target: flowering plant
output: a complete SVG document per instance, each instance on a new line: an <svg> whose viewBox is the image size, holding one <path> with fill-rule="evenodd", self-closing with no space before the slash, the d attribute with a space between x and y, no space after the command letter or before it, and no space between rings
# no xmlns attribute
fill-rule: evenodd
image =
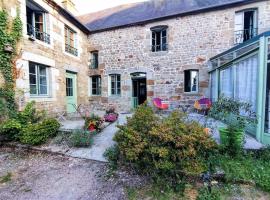
<svg viewBox="0 0 270 200"><path fill-rule="evenodd" d="M118 114L116 113L108 113L110 114L106 114L104 117L105 121L108 122L115 122L118 118Z"/></svg>
<svg viewBox="0 0 270 200"><path fill-rule="evenodd" d="M86 129L92 132L92 131L99 130L100 130L102 125L104 121L104 119L102 119L102 118L98 116L93 114L92 116L91 114L91 117L86 118L85 123L85 129Z"/></svg>

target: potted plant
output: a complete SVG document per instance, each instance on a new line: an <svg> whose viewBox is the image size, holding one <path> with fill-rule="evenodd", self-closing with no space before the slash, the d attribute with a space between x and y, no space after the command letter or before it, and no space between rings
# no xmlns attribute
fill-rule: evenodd
<svg viewBox="0 0 270 200"><path fill-rule="evenodd" d="M256 119L254 117L247 115L239 115L232 113L230 113L225 116L224 121L226 123L227 127L225 127L219 128L220 137L221 143L224 147L230 151L230 152L235 153L240 152L244 145L244 136L245 130L249 125L253 125L256 123Z"/></svg>
<svg viewBox="0 0 270 200"><path fill-rule="evenodd" d="M109 123L115 122L118 118L118 113L115 112L115 108L114 107L110 107L110 108L106 110L106 114L104 116L104 120L107 122L111 122Z"/></svg>
<svg viewBox="0 0 270 200"><path fill-rule="evenodd" d="M96 115L92 114L94 115L90 115L92 116L86 118L85 121L85 129L91 132L95 131L97 131L95 130L100 131L102 125L104 120L100 117Z"/></svg>

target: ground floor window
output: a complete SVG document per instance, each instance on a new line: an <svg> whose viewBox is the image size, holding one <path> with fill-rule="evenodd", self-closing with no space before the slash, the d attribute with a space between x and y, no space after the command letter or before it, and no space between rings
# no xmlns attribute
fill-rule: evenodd
<svg viewBox="0 0 270 200"><path fill-rule="evenodd" d="M29 73L30 91L30 95L37 96L46 96L49 94L48 87L48 68L50 67L41 64L30 62L29 65Z"/></svg>
<svg viewBox="0 0 270 200"><path fill-rule="evenodd" d="M199 71L197 70L185 70L184 73L184 91L187 92L198 92L198 79Z"/></svg>
<svg viewBox="0 0 270 200"><path fill-rule="evenodd" d="M121 75L119 74L111 74L110 77L110 95L114 96L115 95L121 95Z"/></svg>
<svg viewBox="0 0 270 200"><path fill-rule="evenodd" d="M91 94L94 95L101 95L101 76L92 76L91 79Z"/></svg>

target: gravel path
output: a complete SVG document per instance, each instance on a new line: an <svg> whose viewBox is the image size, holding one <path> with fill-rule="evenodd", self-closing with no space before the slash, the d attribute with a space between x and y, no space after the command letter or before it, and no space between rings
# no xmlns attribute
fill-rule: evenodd
<svg viewBox="0 0 270 200"><path fill-rule="evenodd" d="M0 183L0 200L78 200L76 199L85 200L118 200L125 199L124 187L115 179L105 180L104 175L107 169L106 164L98 162L66 157L47 155L49 154L36 154L17 152L13 152L9 149L0 149L0 177L4 176L8 173L12 173L11 180L5 183Z"/></svg>

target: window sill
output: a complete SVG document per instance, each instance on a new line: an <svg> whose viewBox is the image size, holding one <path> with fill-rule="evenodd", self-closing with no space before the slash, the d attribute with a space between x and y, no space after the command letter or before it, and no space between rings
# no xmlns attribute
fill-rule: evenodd
<svg viewBox="0 0 270 200"><path fill-rule="evenodd" d="M199 94L199 92L184 92L184 95L189 96L198 96Z"/></svg>
<svg viewBox="0 0 270 200"><path fill-rule="evenodd" d="M150 55L153 56L163 56L167 55L169 51L167 49L166 51L162 51L152 52L151 50Z"/></svg>

